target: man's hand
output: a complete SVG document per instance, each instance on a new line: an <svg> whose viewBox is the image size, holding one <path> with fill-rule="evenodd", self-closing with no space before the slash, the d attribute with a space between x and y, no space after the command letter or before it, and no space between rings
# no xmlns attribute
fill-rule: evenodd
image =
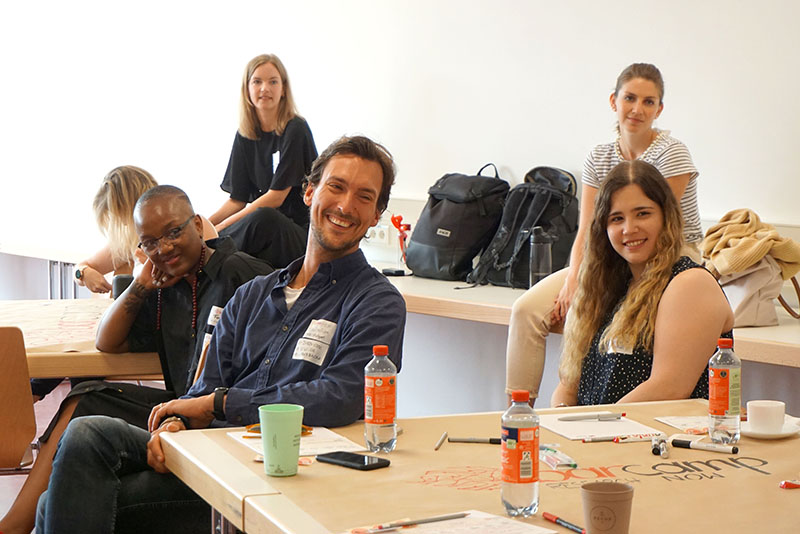
<svg viewBox="0 0 800 534"><path fill-rule="evenodd" d="M165 458L160 439L160 434L165 431L170 432L177 432L186 429L180 420L174 419L166 422L152 433L151 437L147 444L147 462L156 472L165 473L169 472L165 464Z"/></svg>
<svg viewBox="0 0 800 534"><path fill-rule="evenodd" d="M197 398L185 399L177 399L164 403L155 406L151 412L148 423L148 428L151 433L155 433L158 428L161 421L165 418L177 414L188 418L190 423L191 428L206 428L214 420L213 411L213 405L214 393Z"/></svg>

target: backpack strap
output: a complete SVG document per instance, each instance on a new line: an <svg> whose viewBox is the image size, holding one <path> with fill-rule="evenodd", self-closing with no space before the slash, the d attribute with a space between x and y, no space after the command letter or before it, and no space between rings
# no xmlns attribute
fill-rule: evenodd
<svg viewBox="0 0 800 534"><path fill-rule="evenodd" d="M792 317L796 319L800 319L800 313L796 312L786 301L780 294L777 299L784 308ZM793 276L790 280L791 280L792 284L799 299L800 297L800 285L798 282L797 278Z"/></svg>
<svg viewBox="0 0 800 534"><path fill-rule="evenodd" d="M500 252L505 248L511 237L510 229L514 226L513 221L517 220L524 205L524 202L519 202L509 225L506 210L510 209L509 202L512 193L509 193L501 222L495 235L491 241L488 248L481 255L478 263L471 273L467 276L467 282L482 285L487 283L487 277L489 269L495 264L499 257Z"/></svg>
<svg viewBox="0 0 800 534"><path fill-rule="evenodd" d="M506 282L511 287L513 268L517 262L521 251L529 239L533 227L536 226L550 202L553 194L548 188L535 188L531 191L534 196L533 201L529 208L518 233L511 256L505 262L499 263L496 260L493 267L499 271L505 271Z"/></svg>

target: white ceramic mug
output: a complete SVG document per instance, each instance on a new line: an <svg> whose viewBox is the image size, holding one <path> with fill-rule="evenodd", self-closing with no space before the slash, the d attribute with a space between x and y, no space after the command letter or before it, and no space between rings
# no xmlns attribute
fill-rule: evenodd
<svg viewBox="0 0 800 534"><path fill-rule="evenodd" d="M781 401L767 400L755 400L747 402L747 419L750 427L754 432L769 433L777 433L781 431L784 425L785 413L785 403Z"/></svg>

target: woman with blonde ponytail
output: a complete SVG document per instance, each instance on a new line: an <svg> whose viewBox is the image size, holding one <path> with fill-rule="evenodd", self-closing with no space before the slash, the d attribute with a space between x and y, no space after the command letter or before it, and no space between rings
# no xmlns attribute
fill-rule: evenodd
<svg viewBox="0 0 800 534"><path fill-rule="evenodd" d="M595 198L594 219L590 227L578 278L578 286L565 329L565 344L559 371L560 382L552 398L553 405L593 404L708 397L707 363L714 351L718 337L732 337L733 315L724 294L711 274L683 254L683 219L677 202L666 180L655 167L641 160L621 162L609 172Z"/></svg>

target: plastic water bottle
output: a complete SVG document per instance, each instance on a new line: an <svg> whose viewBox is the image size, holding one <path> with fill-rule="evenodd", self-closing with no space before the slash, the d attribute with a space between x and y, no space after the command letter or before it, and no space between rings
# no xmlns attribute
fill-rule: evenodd
<svg viewBox="0 0 800 534"><path fill-rule="evenodd" d="M741 372L741 362L732 349L732 339L720 338L718 342L718 349L709 361L709 436L714 443L738 443L740 436Z"/></svg>
<svg viewBox="0 0 800 534"><path fill-rule="evenodd" d="M502 416L502 475L501 498L506 511L511 516L529 517L537 512L539 501L539 417L529 405L529 391L515 389L512 393L512 404Z"/></svg>
<svg viewBox="0 0 800 534"><path fill-rule="evenodd" d="M390 452L395 449L397 435L395 419L396 415L396 390L397 370L395 365L388 357L388 347L384 345L374 345L373 350L373 358L365 368L365 440L367 449L372 452Z"/></svg>

